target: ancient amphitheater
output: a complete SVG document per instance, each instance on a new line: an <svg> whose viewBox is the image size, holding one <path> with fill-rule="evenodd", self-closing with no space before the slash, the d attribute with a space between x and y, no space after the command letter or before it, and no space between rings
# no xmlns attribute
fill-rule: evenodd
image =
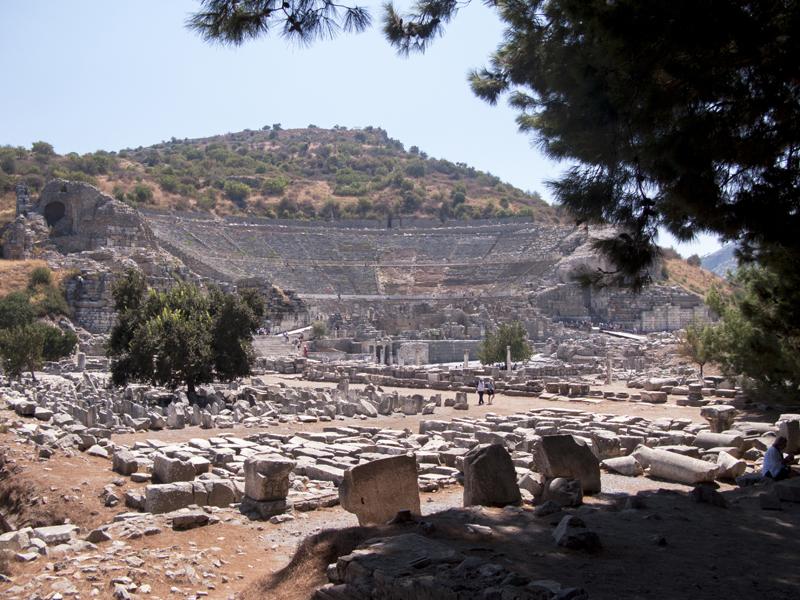
<svg viewBox="0 0 800 600"><path fill-rule="evenodd" d="M381 303L399 301L435 303L480 311L478 299L491 303L498 317L513 314L530 324L543 320L585 320L642 331L679 329L694 318L709 318L701 298L679 288L655 285L637 297L623 291L597 293L581 290L572 279L577 271L596 268L602 263L590 247L594 232L584 227L567 227L538 223L530 218L470 221L403 219L380 221L305 222L144 210L136 211L84 183L53 180L34 199L23 185L18 190L17 219L4 229L2 250L4 258L25 258L51 249L64 265L98 270L85 261L106 262L106 274L76 283L68 290L78 318L89 331L105 331L114 318L109 309L107 281L122 264L137 264L152 277L170 278L170 268L163 258L170 255L179 259L194 275L229 285L273 285L283 291L284 304L297 313L298 297L318 309L292 321L301 326L316 314L359 313L342 306L339 302L372 302L375 310L407 316L385 327L392 334L412 324L413 308L393 309ZM547 334L541 324L529 329Z"/></svg>

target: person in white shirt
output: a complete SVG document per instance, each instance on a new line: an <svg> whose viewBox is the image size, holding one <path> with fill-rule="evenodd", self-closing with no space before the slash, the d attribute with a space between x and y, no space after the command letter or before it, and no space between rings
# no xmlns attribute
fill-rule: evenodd
<svg viewBox="0 0 800 600"><path fill-rule="evenodd" d="M776 480L798 477L800 475L789 467L795 456L788 454L785 458L783 452L786 448L788 444L788 439L783 436L779 436L767 451L764 457L762 469L762 474L766 477L770 477Z"/></svg>
<svg viewBox="0 0 800 600"><path fill-rule="evenodd" d="M483 396L485 389L484 381L482 377L479 377L477 383L477 392L479 401L478 404L481 405L484 405Z"/></svg>

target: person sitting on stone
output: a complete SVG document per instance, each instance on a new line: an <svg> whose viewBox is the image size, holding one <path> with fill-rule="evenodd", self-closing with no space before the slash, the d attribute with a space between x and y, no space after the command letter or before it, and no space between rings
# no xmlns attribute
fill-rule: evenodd
<svg viewBox="0 0 800 600"><path fill-rule="evenodd" d="M788 444L788 439L784 436L779 436L767 451L764 457L762 469L762 474L766 477L772 477L775 481L784 479L798 477L800 474L790 468L789 464L794 461L794 457L791 453L784 457L783 452L786 448Z"/></svg>

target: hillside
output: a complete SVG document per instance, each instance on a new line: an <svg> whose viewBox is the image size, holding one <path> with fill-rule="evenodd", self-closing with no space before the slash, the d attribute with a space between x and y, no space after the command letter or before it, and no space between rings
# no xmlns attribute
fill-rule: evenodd
<svg viewBox="0 0 800 600"><path fill-rule="evenodd" d="M668 276L666 279L669 283L679 285L684 289L703 297L707 295L712 286L716 286L725 296L734 293L735 286L715 273L704 268L691 265L682 259L668 259L664 262Z"/></svg>
<svg viewBox="0 0 800 600"><path fill-rule="evenodd" d="M76 154L56 155L47 142L34 142L32 149L0 147L0 225L14 218L14 186L23 179L34 193L41 189L48 180L56 177L90 183L132 206L139 208L206 212L217 216L234 215L274 218L335 220L410 216L469 219L533 216L536 221L557 224L569 221L558 207L550 207L536 192L526 193L490 174L460 163L430 157L413 145L407 151L402 142L392 139L382 128L324 130L311 125L306 129L281 130L278 125L260 130L250 130L202 139L178 140L116 152L99 151L81 156Z"/></svg>

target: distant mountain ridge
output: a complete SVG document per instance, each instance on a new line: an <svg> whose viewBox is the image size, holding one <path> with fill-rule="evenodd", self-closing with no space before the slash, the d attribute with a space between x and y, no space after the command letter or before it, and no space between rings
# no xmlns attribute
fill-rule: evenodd
<svg viewBox="0 0 800 600"><path fill-rule="evenodd" d="M718 250L701 258L703 268L725 278L729 269L734 273L737 271L737 262L735 258L734 253L736 246L735 242L730 242Z"/></svg>

